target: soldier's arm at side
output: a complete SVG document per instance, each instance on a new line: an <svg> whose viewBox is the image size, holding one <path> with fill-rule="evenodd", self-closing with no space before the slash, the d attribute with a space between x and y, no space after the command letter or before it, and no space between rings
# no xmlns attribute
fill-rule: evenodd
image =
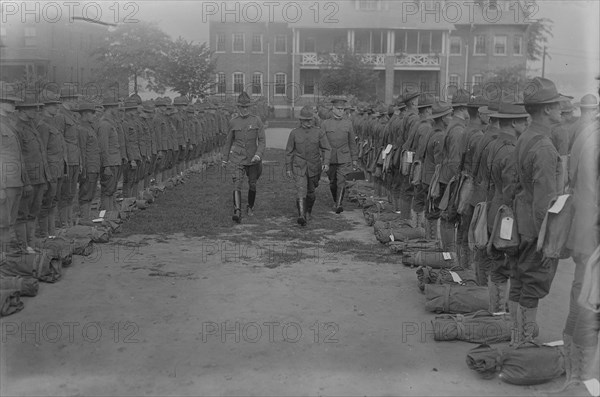
<svg viewBox="0 0 600 397"><path fill-rule="evenodd" d="M330 165L331 153L331 146L327 138L325 131L321 130L320 129L319 136L319 144L321 153L323 160L323 164L328 166Z"/></svg>
<svg viewBox="0 0 600 397"><path fill-rule="evenodd" d="M292 130L289 135L288 140L286 146L285 156L286 172L292 171L294 157L295 151L295 140L294 138L295 134L295 130Z"/></svg>
<svg viewBox="0 0 600 397"><path fill-rule="evenodd" d="M348 135L348 140L350 151L352 161L355 162L358 160L358 152L355 137L355 133L354 128L351 122L348 122L349 126Z"/></svg>
<svg viewBox="0 0 600 397"><path fill-rule="evenodd" d="M535 159L533 165L533 208L532 208L536 230L540 230L544 218L551 200L557 196L557 179L556 172L558 164L558 155L554 147L547 144L542 144L534 155Z"/></svg>
<svg viewBox="0 0 600 397"><path fill-rule="evenodd" d="M256 154L258 156L262 159L263 158L263 154L266 146L266 139L265 134L264 125L258 116L257 118L259 128L258 129L258 144Z"/></svg>
<svg viewBox="0 0 600 397"><path fill-rule="evenodd" d="M233 127L234 121L236 119L233 119L229 121L228 126L228 132L223 146L223 150L222 154L224 159L223 161L229 161L229 155L233 141L234 137L234 132Z"/></svg>

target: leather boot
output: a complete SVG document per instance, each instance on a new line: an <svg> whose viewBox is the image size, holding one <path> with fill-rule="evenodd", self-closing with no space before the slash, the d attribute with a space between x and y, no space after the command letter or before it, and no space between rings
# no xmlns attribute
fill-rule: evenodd
<svg viewBox="0 0 600 397"><path fill-rule="evenodd" d="M3 228L0 228L0 252L5 253L15 253L19 251L19 245L17 240L15 231L14 227L7 227Z"/></svg>
<svg viewBox="0 0 600 397"><path fill-rule="evenodd" d="M410 213L410 223L413 228L416 228L417 226L417 213L413 210L411 208Z"/></svg>
<svg viewBox="0 0 600 397"><path fill-rule="evenodd" d="M31 247L28 246L27 237L27 225L26 221L21 221L23 222L16 223L15 226L15 232L18 246L20 250L25 252L30 251L27 249ZM33 254L33 249L31 249L31 250Z"/></svg>
<svg viewBox="0 0 600 397"><path fill-rule="evenodd" d="M399 214L400 212L400 204L399 199L397 196L393 196L392 199L393 208L394 212Z"/></svg>
<svg viewBox="0 0 600 397"><path fill-rule="evenodd" d="M44 239L48 237L49 236L48 231L49 226L48 223L48 217L46 216L42 216L38 218L37 238L38 237Z"/></svg>
<svg viewBox="0 0 600 397"><path fill-rule="evenodd" d="M68 226L67 213L67 206L58 209L59 223L59 224L61 228L65 228Z"/></svg>
<svg viewBox="0 0 600 397"><path fill-rule="evenodd" d="M232 220L238 223L240 223L242 218L241 207L241 191L237 190L233 192L234 212L233 217L232 215Z"/></svg>
<svg viewBox="0 0 600 397"><path fill-rule="evenodd" d="M597 372L597 368L594 368L594 361L597 349L597 346L585 347L574 344L571 338L563 338L565 344L563 348L564 352L566 376L565 382L560 389L547 392L547 395L589 396L591 395L584 384L583 381L598 377Z"/></svg>
<svg viewBox="0 0 600 397"><path fill-rule="evenodd" d="M250 190L248 192L248 202L246 210L248 216L253 216L253 208L255 203L256 195L256 191Z"/></svg>
<svg viewBox="0 0 600 397"><path fill-rule="evenodd" d="M509 299L508 303L510 319L511 319L511 329L510 327L511 335L511 340L509 346L513 347L518 345L522 340L522 320L520 316L520 312L517 307L519 307L518 302L510 301Z"/></svg>
<svg viewBox="0 0 600 397"><path fill-rule="evenodd" d="M67 223L66 227L70 227L74 225L73 206L73 204L69 204L66 208L67 218Z"/></svg>
<svg viewBox="0 0 600 397"><path fill-rule="evenodd" d="M84 203L80 205L80 217L81 221L85 222L90 221L91 204L89 203Z"/></svg>
<svg viewBox="0 0 600 397"><path fill-rule="evenodd" d="M55 237L56 235L56 217L57 209L58 208L54 207L50 209L48 216L48 233L49 237Z"/></svg>
<svg viewBox="0 0 600 397"><path fill-rule="evenodd" d="M110 206L111 197L107 196L101 196L100 206L99 210L109 210Z"/></svg>
<svg viewBox="0 0 600 397"><path fill-rule="evenodd" d="M306 200L304 199L297 199L296 203L297 205L298 214L297 223L302 226L306 226L306 214L305 216L306 210Z"/></svg>
<svg viewBox="0 0 600 397"><path fill-rule="evenodd" d="M403 220L410 220L411 214L411 212L412 200L401 196L400 199L400 218Z"/></svg>
<svg viewBox="0 0 600 397"><path fill-rule="evenodd" d="M489 281L488 285L489 295L489 309L490 313L498 313L506 311L506 291L507 283L498 283Z"/></svg>
<svg viewBox="0 0 600 397"><path fill-rule="evenodd" d="M522 327L523 341L533 341L536 336L538 335L539 331L538 325L536 321L537 313L537 308L529 308L519 305L519 310L522 320Z"/></svg>
<svg viewBox="0 0 600 397"><path fill-rule="evenodd" d="M453 224L447 222L442 220L440 226L440 232L443 248L446 252L456 252L455 232L455 228Z"/></svg>
<svg viewBox="0 0 600 397"><path fill-rule="evenodd" d="M332 199L335 205L337 198L337 187L332 187L330 184L330 191L332 195Z"/></svg>
<svg viewBox="0 0 600 397"><path fill-rule="evenodd" d="M26 223L27 246L30 247L36 248L37 245L38 247L38 241L37 241L35 233L36 233L36 228L38 220L34 219L35 220L28 220ZM47 219L46 217L46 221L47 223Z"/></svg>
<svg viewBox="0 0 600 397"><path fill-rule="evenodd" d="M336 214L341 214L339 213L343 212L343 205L342 207L344 197L345 189L346 188L342 188L342 189L338 194L337 200L336 203Z"/></svg>
<svg viewBox="0 0 600 397"><path fill-rule="evenodd" d="M425 212L423 211L417 213L417 227L426 228L426 225Z"/></svg>
<svg viewBox="0 0 600 397"><path fill-rule="evenodd" d="M312 220L312 211L316 198L307 196L305 199L306 199L306 218L307 222L311 220Z"/></svg>

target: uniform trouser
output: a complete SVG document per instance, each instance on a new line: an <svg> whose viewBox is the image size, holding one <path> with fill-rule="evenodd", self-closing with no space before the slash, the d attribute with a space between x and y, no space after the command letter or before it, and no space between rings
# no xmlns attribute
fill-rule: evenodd
<svg viewBox="0 0 600 397"><path fill-rule="evenodd" d="M114 195L117 189L117 185L121 175L121 168L120 164L115 166L111 166L107 167L111 170L111 175L105 175L104 172L100 175L101 195L103 197L110 197Z"/></svg>
<svg viewBox="0 0 600 397"><path fill-rule="evenodd" d="M132 192L132 187L135 182L137 177L138 167L134 168L132 167L130 162L123 165L123 197L130 197L138 192Z"/></svg>
<svg viewBox="0 0 600 397"><path fill-rule="evenodd" d="M313 176L308 176L308 174L303 175L294 175L294 181L295 185L298 199L302 199L306 198L312 200L312 201L316 200L316 195L315 191L318 186L320 178L320 174Z"/></svg>
<svg viewBox="0 0 600 397"><path fill-rule="evenodd" d="M600 313L596 313L586 308L580 307L580 311L575 324L573 336L573 343L579 346L589 347L598 345L600 328Z"/></svg>
<svg viewBox="0 0 600 397"><path fill-rule="evenodd" d="M84 179L80 177L79 188L79 204L81 205L90 203L94 198L96 192L99 173L87 172Z"/></svg>
<svg viewBox="0 0 600 397"><path fill-rule="evenodd" d="M4 252L8 251L8 246L15 237L14 231L12 229L15 225L18 214L19 207L22 195L23 189L22 187L9 187L4 189L5 196L0 198L0 252Z"/></svg>
<svg viewBox="0 0 600 397"><path fill-rule="evenodd" d="M488 281L491 275L493 265L492 261L489 257L485 248L481 249L475 248L473 252L473 259L475 266L476 277L478 284L484 286L488 285Z"/></svg>
<svg viewBox="0 0 600 397"><path fill-rule="evenodd" d="M572 256L575 263L574 278L571 286L570 297L569 310L564 330L564 334L571 336L573 335L581 308L578 303L578 299L582 288L586 265L589 256L579 255L576 254Z"/></svg>
<svg viewBox="0 0 600 397"><path fill-rule="evenodd" d="M521 236L521 244L515 264L513 273L515 278L511 280L509 296L510 300L526 308L536 308L540 300L548 294L557 269L558 259L549 260L547 266L542 267L542 253L537 251L537 238L525 241L523 236Z"/></svg>
<svg viewBox="0 0 600 397"><path fill-rule="evenodd" d="M21 223L34 220L40 215L43 197L47 188L47 183L40 184L31 185L32 189L33 189L28 196L22 195L21 198L17 216L16 223Z"/></svg>
<svg viewBox="0 0 600 397"><path fill-rule="evenodd" d="M459 253L459 261L460 265L464 268L469 268L472 263L472 254L468 242L468 234L469 228L474 212L474 207L468 204L466 210L460 216L460 222L458 226L457 235L457 246Z"/></svg>
<svg viewBox="0 0 600 397"><path fill-rule="evenodd" d="M422 184L424 183L419 183L419 185L414 187L414 194L412 206L413 210L418 213L425 210L426 201L428 190L428 185Z"/></svg>
<svg viewBox="0 0 600 397"><path fill-rule="evenodd" d="M513 272L514 267L512 263L516 262L515 257L505 257L501 255L497 258L489 258L490 268L490 281L493 283L504 283L508 281L511 276Z"/></svg>
<svg viewBox="0 0 600 397"><path fill-rule="evenodd" d="M232 178L234 186L234 190L242 191L243 186L243 182L246 176L248 178L248 182L249 190L256 191L256 184L262 173L262 161L254 164L248 165L237 164L233 164L233 173Z"/></svg>
<svg viewBox="0 0 600 397"><path fill-rule="evenodd" d="M346 175L352 172L352 163L339 163L335 164L331 164L327 173L330 183L330 189L336 189L338 193L342 191L346 186Z"/></svg>
<svg viewBox="0 0 600 397"><path fill-rule="evenodd" d="M57 193L58 191L58 186L62 183L61 178L59 178L54 181L47 182L47 186L42 199L40 214L40 217L47 217L52 209L57 207L58 201Z"/></svg>
<svg viewBox="0 0 600 397"><path fill-rule="evenodd" d="M76 194L79 176L79 165L68 165L66 175L61 178L60 182L57 186L58 208L61 209L73 204L74 199Z"/></svg>

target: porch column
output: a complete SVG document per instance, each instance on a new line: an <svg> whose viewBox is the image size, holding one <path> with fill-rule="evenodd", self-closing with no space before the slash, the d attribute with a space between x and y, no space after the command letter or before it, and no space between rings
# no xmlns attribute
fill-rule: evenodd
<svg viewBox="0 0 600 397"><path fill-rule="evenodd" d="M387 35L387 41L388 45L387 48L387 54L392 56L395 52L395 31L393 30L388 30Z"/></svg>
<svg viewBox="0 0 600 397"><path fill-rule="evenodd" d="M393 100L394 90L394 81L395 73L394 75L395 57L388 55L385 58L385 104L392 104Z"/></svg>
<svg viewBox="0 0 600 397"><path fill-rule="evenodd" d="M355 31L352 29L348 29L347 34L347 44L350 51L354 51L355 43Z"/></svg>

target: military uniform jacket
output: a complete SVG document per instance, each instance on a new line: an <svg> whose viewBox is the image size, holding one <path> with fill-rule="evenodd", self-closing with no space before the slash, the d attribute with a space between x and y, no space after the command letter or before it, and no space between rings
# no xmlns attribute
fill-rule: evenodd
<svg viewBox="0 0 600 397"><path fill-rule="evenodd" d="M101 165L100 147L97 135L91 122L80 122L78 127L80 139L80 144L82 156L82 167L89 173L99 173Z"/></svg>
<svg viewBox="0 0 600 397"><path fill-rule="evenodd" d="M117 166L121 164L121 154L119 144L119 138L115 122L110 115L105 113L100 119L97 125L97 129L96 130L98 138L100 150L101 162L102 167L113 166Z"/></svg>
<svg viewBox="0 0 600 397"><path fill-rule="evenodd" d="M490 147L493 141L497 138L501 131L496 127L489 125L485 132L478 142L473 153L472 172L474 183L474 189L469 201L472 206L476 206L480 202L487 201L487 186L489 182L489 169L487 166L487 160Z"/></svg>
<svg viewBox="0 0 600 397"><path fill-rule="evenodd" d="M410 130L414 124L418 122L420 119L416 109L408 109L402 119L400 124L399 131L395 145L396 147L404 149L405 144L409 138Z"/></svg>
<svg viewBox="0 0 600 397"><path fill-rule="evenodd" d="M463 156L464 160L463 165L463 171L467 172L468 174L473 175L474 162L474 155L479 141L483 135L483 130L485 126L481 122L478 118L477 120L472 120L468 127L464 137L464 145L465 151Z"/></svg>
<svg viewBox="0 0 600 397"><path fill-rule="evenodd" d="M73 166L74 165L80 165L81 157L81 152L79 144L79 140L77 126L78 121L72 113L61 106L59 113L56 117L63 119L59 122L64 124L64 127L61 131L63 134L67 150L67 165Z"/></svg>
<svg viewBox="0 0 600 397"><path fill-rule="evenodd" d="M0 189L11 188L18 188L29 184L29 179L26 167L22 153L22 148L18 133L14 127L14 121L9 117L0 115L0 166L2 171L0 181Z"/></svg>
<svg viewBox="0 0 600 397"><path fill-rule="evenodd" d="M136 119L137 115L133 112L125 114L125 121L123 125L125 139L125 143L128 161L137 161L141 160L141 154L138 142L139 127Z"/></svg>
<svg viewBox="0 0 600 397"><path fill-rule="evenodd" d="M295 176L306 176L311 177L320 175L321 171L321 155L326 166L330 163L331 148L324 131L316 127L306 128L300 127L291 131L286 147L286 171L292 171Z"/></svg>
<svg viewBox="0 0 600 397"><path fill-rule="evenodd" d="M572 198L575 209L575 213L569 236L568 246L576 254L587 256L591 254L600 243L599 229L600 225L600 183L598 166L600 162L600 122L596 120L580 133L574 143L572 148L569 167L569 178L572 190Z"/></svg>
<svg viewBox="0 0 600 397"><path fill-rule="evenodd" d="M443 144L445 136L445 131L439 125L433 125L429 132L424 144L424 150L422 168L422 175L421 179L423 184L429 185L435 172L436 165L441 164L443 152Z"/></svg>
<svg viewBox="0 0 600 397"><path fill-rule="evenodd" d="M118 135L119 149L121 161L128 161L126 143L124 128L124 116L120 111L115 117L114 121L114 125L116 129Z"/></svg>
<svg viewBox="0 0 600 397"><path fill-rule="evenodd" d="M567 132L562 123L557 123L552 126L551 133L551 140L557 150L561 156L566 156L569 150L568 145L569 147L569 137Z"/></svg>
<svg viewBox="0 0 600 397"><path fill-rule="evenodd" d="M488 192L492 198L488 207L488 212L487 216L488 222L488 229L491 234L494 220L498 210L501 205L505 205L512 208L518 180L514 152L517 139L515 136L501 131L497 138L490 144L487 159L487 167L490 171L490 178Z"/></svg>
<svg viewBox="0 0 600 397"><path fill-rule="evenodd" d="M440 173L440 182L446 184L449 182L452 177L458 175L463 153L464 153L464 135L466 126L466 122L465 120L455 116L450 122L444 144L444 158Z"/></svg>
<svg viewBox="0 0 600 397"><path fill-rule="evenodd" d="M254 155L258 155L262 159L266 143L264 128L263 124L259 117L251 114L246 117L237 116L230 120L226 140L223 151L224 160L239 165L252 165L251 161Z"/></svg>
<svg viewBox="0 0 600 397"><path fill-rule="evenodd" d="M354 137L355 136L352 123L349 119L343 118L333 118L322 121L321 130L325 131L327 138L331 147L331 164L340 164L349 163L353 161L357 161L358 155L356 143Z"/></svg>
<svg viewBox="0 0 600 397"><path fill-rule="evenodd" d="M560 175L562 168L559 155L550 138L550 128L534 121L524 133L517 140L515 152L517 157L517 171L519 179L518 190L515 201L515 214L518 230L520 235L533 239L537 238L550 201L557 196L562 187L558 185L562 179ZM534 144L528 153L524 152L530 140L537 135L543 135L541 139Z"/></svg>
<svg viewBox="0 0 600 397"><path fill-rule="evenodd" d="M153 120L144 114L143 118L141 115L138 119L139 127L138 142L141 156L147 159L151 158L152 152L152 136L153 134L151 121Z"/></svg>
<svg viewBox="0 0 600 397"><path fill-rule="evenodd" d="M53 179L62 177L67 156L67 152L66 143L63 135L56 126L56 124L53 117L45 115L38 120L37 129L45 149L50 173Z"/></svg>
<svg viewBox="0 0 600 397"><path fill-rule="evenodd" d="M31 185L42 184L53 180L48 166L47 159L46 148L35 126L33 121L27 121L17 118L15 128L19 136L24 160L29 180Z"/></svg>

